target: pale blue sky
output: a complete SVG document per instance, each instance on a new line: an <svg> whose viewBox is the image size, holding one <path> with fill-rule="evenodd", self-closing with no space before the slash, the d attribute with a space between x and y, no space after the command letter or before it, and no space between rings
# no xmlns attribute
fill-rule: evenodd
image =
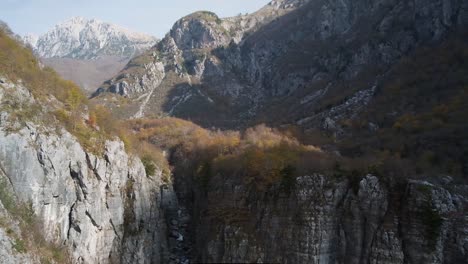
<svg viewBox="0 0 468 264"><path fill-rule="evenodd" d="M29 33L39 34L44 33L56 24L74 16L81 16L87 18L95 18L106 22L110 22L133 30L154 35L161 38L171 27L176 20L194 11L203 10L213 11L221 17L233 16L241 13L254 12L266 4L271 0L0 0L0 19L8 23L15 33L23 35Z"/></svg>

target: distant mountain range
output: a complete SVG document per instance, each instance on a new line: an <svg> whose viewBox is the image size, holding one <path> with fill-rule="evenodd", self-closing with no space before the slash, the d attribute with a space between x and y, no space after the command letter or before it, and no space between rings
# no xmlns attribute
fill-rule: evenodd
<svg viewBox="0 0 468 264"><path fill-rule="evenodd" d="M76 82L87 91L91 91L95 89L105 80L117 73L128 61L132 57L141 53L158 42L155 37L140 33L133 32L127 29L108 23L103 22L95 19L87 19L80 17L74 17L69 20L59 24L45 34L39 36L31 35L24 36L23 40L31 46L38 56L42 58L43 63L53 68L65 78Z"/></svg>
<svg viewBox="0 0 468 264"><path fill-rule="evenodd" d="M57 25L51 30L44 34L39 36L29 35L25 36L24 40L31 45L40 57L49 58L95 59L104 56L109 56L132 57L136 54L140 53L153 45L157 42L156 38L145 34L133 32L121 27L94 19L87 19L80 17L74 17L69 20Z"/></svg>

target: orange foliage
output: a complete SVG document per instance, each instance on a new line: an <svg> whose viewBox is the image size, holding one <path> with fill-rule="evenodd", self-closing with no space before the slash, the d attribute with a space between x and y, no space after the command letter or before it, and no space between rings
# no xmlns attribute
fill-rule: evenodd
<svg viewBox="0 0 468 264"><path fill-rule="evenodd" d="M93 110L92 112L90 112L87 122L87 124L93 128L96 128L97 123L97 119L96 114Z"/></svg>
<svg viewBox="0 0 468 264"><path fill-rule="evenodd" d="M247 129L243 134L237 131L213 131L204 129L188 121L175 118L164 118L160 119L142 119L129 121L129 125L136 133L137 138L141 141L149 142L163 149L179 149L192 163L185 173L203 177L205 181L206 175L216 175L219 171L226 175L241 174L247 182L261 188L282 180L282 172L285 168L292 167L299 173L318 172L330 166L327 155L318 148L313 146L303 145L290 135L283 134L276 130L262 125Z"/></svg>

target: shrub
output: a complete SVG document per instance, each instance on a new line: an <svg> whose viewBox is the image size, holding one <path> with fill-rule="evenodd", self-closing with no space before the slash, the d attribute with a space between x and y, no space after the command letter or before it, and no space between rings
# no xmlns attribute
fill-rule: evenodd
<svg viewBox="0 0 468 264"><path fill-rule="evenodd" d="M104 134L109 137L116 136L119 132L119 123L114 117L108 108L105 107L101 105L95 105L94 107L93 105L91 112L92 114L95 118L95 122L100 132Z"/></svg>
<svg viewBox="0 0 468 264"><path fill-rule="evenodd" d="M0 179L0 200L3 205L7 211L11 211L14 210L15 206L15 201L13 197L9 191L7 187L7 183L5 179L1 178Z"/></svg>
<svg viewBox="0 0 468 264"><path fill-rule="evenodd" d="M421 217L421 219L423 223L426 227L426 235L431 247L435 247L443 223L443 219L434 207L430 201L427 205L422 208Z"/></svg>
<svg viewBox="0 0 468 264"><path fill-rule="evenodd" d="M295 185L295 179L296 171L295 167L291 165L287 165L287 166L283 168L280 172L280 173L282 177L281 185L284 191L288 194L292 193L291 192L291 191Z"/></svg>
<svg viewBox="0 0 468 264"><path fill-rule="evenodd" d="M151 176L155 175L156 169L156 167L150 156L146 155L144 156L143 156L141 160L145 168L145 171L147 176Z"/></svg>
<svg viewBox="0 0 468 264"><path fill-rule="evenodd" d="M16 239L15 240L15 241L12 246L18 253L23 253L27 252L26 246L24 241L18 238Z"/></svg>

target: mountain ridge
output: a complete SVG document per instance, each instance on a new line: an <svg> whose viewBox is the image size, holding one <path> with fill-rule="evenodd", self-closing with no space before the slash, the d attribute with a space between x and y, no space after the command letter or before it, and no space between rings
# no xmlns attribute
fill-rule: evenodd
<svg viewBox="0 0 468 264"><path fill-rule="evenodd" d="M198 88L205 70L210 71L215 75L218 68L217 64L221 62L214 52L221 47L241 43L248 34L280 17L300 8L306 5L309 1L305 0L283 1L273 1L254 13L225 18L219 18L216 14L206 11L197 11L178 20L162 40L150 50L130 61L128 65L117 75L112 79L105 82L93 95L94 97L106 91L119 94L130 98L146 98L148 103L140 105L136 102L129 102L129 108L121 110L127 118L145 112L157 114L163 112L173 114L177 106L183 106L188 99L203 100L202 104L197 104L203 111L224 113L218 109L210 109L214 101L207 93ZM163 99L170 93L175 93L167 100ZM238 105L235 109L239 111L243 106ZM235 86L242 88L241 84L236 83ZM171 89L176 86L179 89Z"/></svg>
<svg viewBox="0 0 468 264"><path fill-rule="evenodd" d="M64 57L78 59L93 59L102 56L114 56L131 57L154 45L158 39L146 34L134 32L119 26L101 21L96 19L88 19L81 17L73 17L54 26L55 27L44 34L38 36L28 35L24 37L25 41L30 44L39 56L46 58Z"/></svg>

